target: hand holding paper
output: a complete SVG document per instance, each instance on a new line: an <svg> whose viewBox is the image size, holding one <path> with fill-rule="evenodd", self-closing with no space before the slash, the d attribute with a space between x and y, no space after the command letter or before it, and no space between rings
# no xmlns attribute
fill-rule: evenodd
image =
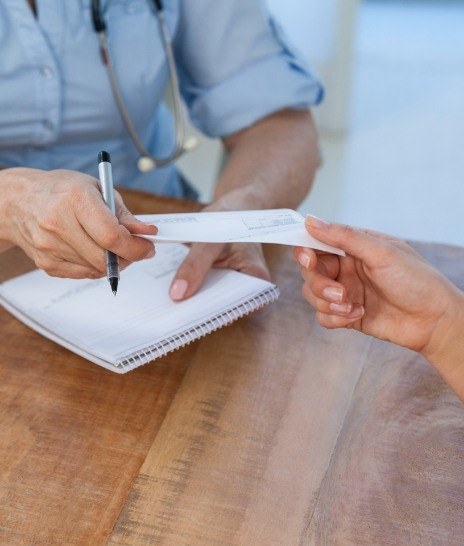
<svg viewBox="0 0 464 546"><path fill-rule="evenodd" d="M234 211L219 211L215 210L196 213L161 215L146 215L138 217L141 221L156 225L159 233L155 236L141 236L155 243L179 242L192 243L189 254L179 268L170 287L171 298L178 301L191 297L201 286L207 273L210 268L230 268L266 280L271 280L265 261L260 243L272 243L311 248L344 255L342 251L314 239L305 229L303 216L291 209L273 209L268 210Z"/></svg>
<svg viewBox="0 0 464 546"><path fill-rule="evenodd" d="M195 242L210 243L273 243L294 246L313 248L344 256L344 252L337 248L318 241L306 231L304 217L297 212L289 209L274 209L267 210L189 213L164 215L142 215L137 217L143 222L156 225L158 231L158 235L139 235L155 243L172 242L191 243Z"/></svg>

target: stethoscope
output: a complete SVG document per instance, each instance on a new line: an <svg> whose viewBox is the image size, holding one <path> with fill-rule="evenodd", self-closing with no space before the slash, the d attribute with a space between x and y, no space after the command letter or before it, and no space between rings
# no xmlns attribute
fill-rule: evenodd
<svg viewBox="0 0 464 546"><path fill-rule="evenodd" d="M160 30L161 38L167 59L170 81L169 85L172 98L172 106L175 128L175 144L172 153L164 158L159 158L149 153L139 137L131 120L123 100L115 74L107 42L106 24L102 14L100 0L92 0L92 16L94 29L98 36L102 61L106 68L114 97L122 119L133 142L140 156L137 163L138 169L142 172L148 172L155 168L167 166L175 161L188 151L196 147L198 140L194 137L185 138L185 128L186 124L183 112L179 88L179 81L172 48L170 41L168 28L164 17L162 0L150 0L156 14Z"/></svg>

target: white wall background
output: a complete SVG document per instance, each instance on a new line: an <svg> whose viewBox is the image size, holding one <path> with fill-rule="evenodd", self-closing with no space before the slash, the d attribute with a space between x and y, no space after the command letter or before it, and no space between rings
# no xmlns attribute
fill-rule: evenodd
<svg viewBox="0 0 464 546"><path fill-rule="evenodd" d="M349 118L349 104L353 67L353 53L356 36L356 24L359 0L267 0L271 11L281 23L292 41L310 64L320 75L325 83L326 95L324 103L316 112L318 123L322 131L337 135L345 133L348 128Z"/></svg>
<svg viewBox="0 0 464 546"><path fill-rule="evenodd" d="M384 0L364 0L361 5L357 33L351 105L349 111L350 129L346 138L322 137L322 145L325 161L312 191L301 208L332 220L371 228L405 238L449 243L464 246L464 2L445 0L404 1Z"/></svg>

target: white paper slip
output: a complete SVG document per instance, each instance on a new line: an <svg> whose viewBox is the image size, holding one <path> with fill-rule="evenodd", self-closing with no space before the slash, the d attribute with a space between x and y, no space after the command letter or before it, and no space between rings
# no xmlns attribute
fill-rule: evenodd
<svg viewBox="0 0 464 546"><path fill-rule="evenodd" d="M142 215L136 216L143 222L155 225L159 233L155 236L139 235L155 243L170 242L190 243L195 242L220 243L231 242L248 242L271 243L312 248L325 251L344 256L345 254L341 249L322 243L310 235L305 228L303 216L297 212L290 209L273 209L267 210L191 213L172 214Z"/></svg>

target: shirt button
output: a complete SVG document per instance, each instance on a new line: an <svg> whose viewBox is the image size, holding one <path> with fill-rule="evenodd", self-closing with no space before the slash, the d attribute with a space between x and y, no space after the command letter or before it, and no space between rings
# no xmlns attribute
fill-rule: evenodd
<svg viewBox="0 0 464 546"><path fill-rule="evenodd" d="M136 3L134 2L129 2L126 6L126 12L130 14L130 13L134 13L136 9Z"/></svg>
<svg viewBox="0 0 464 546"><path fill-rule="evenodd" d="M54 125L52 121L47 119L43 121L43 125L47 130L52 131L53 131L55 126Z"/></svg>
<svg viewBox="0 0 464 546"><path fill-rule="evenodd" d="M53 78L54 74L54 72L52 68L48 66L44 66L40 69L40 73L46 78L49 79Z"/></svg>

